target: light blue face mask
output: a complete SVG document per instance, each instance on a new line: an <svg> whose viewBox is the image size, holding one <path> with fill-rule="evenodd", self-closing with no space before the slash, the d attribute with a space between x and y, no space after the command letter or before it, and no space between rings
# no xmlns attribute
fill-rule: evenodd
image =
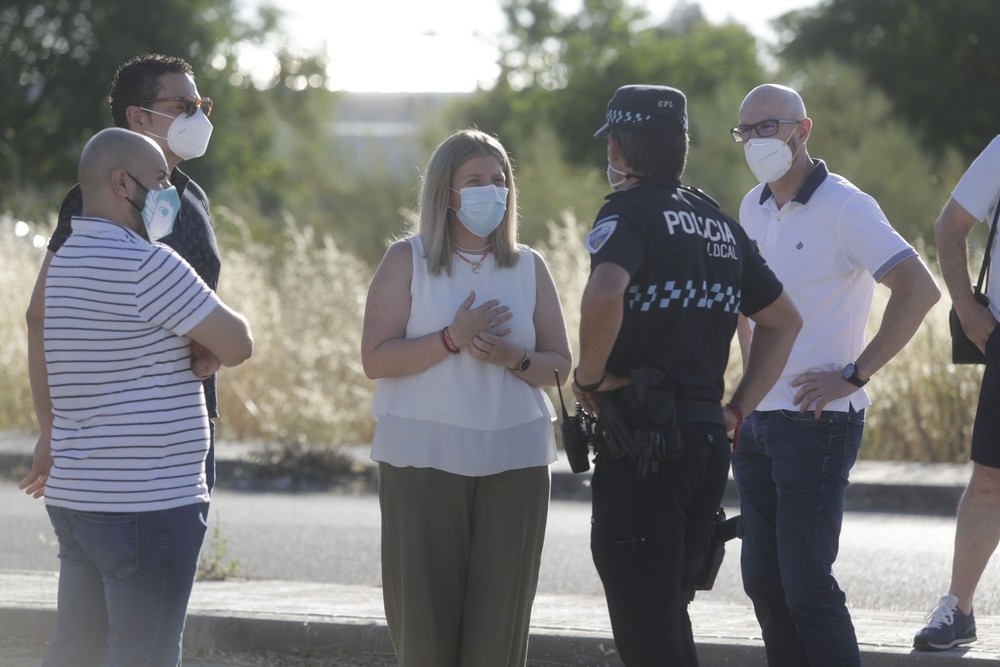
<svg viewBox="0 0 1000 667"><path fill-rule="evenodd" d="M488 237L501 223L506 212L506 204L508 193L508 188L490 184L485 186L467 187L458 190L461 200L460 208L456 212L457 217L466 229L477 236L484 238Z"/></svg>
<svg viewBox="0 0 1000 667"><path fill-rule="evenodd" d="M126 172L134 182L147 192L144 203L141 208L132 201L128 200L133 206L140 210L147 232L149 240L155 242L167 236L171 233L178 213L180 209L180 198L174 185L162 190L149 189L128 172Z"/></svg>

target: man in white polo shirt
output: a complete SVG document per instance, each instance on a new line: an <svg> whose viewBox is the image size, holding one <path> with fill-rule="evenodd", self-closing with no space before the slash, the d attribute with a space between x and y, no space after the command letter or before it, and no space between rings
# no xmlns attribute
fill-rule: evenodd
<svg viewBox="0 0 1000 667"><path fill-rule="evenodd" d="M987 356L973 430L971 452L973 468L969 483L959 502L950 589L930 614L928 624L915 635L914 647L921 650L945 650L977 639L973 608L974 593L987 564L1000 541L1000 351L993 340L1000 314L1000 279L996 267L1000 253L996 236L990 254L989 282L986 291L989 303L985 306L974 300L968 266L967 236L982 219L992 224L1000 196L1000 139L998 135L982 152L963 175L935 224L935 234L942 275L965 332Z"/></svg>
<svg viewBox="0 0 1000 667"><path fill-rule="evenodd" d="M226 367L240 364L252 354L252 341L246 320L223 304L185 260L167 246L148 241L172 224L180 205L162 149L148 137L120 128L109 128L95 135L84 148L78 170L84 210L72 219L72 233L51 259L45 282L44 347L50 402L39 410L40 429L50 435L52 464L47 474L28 476L20 486L37 498L42 494L59 543L60 569L56 634L46 651L43 667L86 667L139 665L177 667L188 600L205 532L209 497L204 466L209 443L208 413L202 383L191 368L191 340L206 346Z"/></svg>
<svg viewBox="0 0 1000 667"><path fill-rule="evenodd" d="M848 477L859 450L869 398L863 388L870 378L904 347L941 294L915 250L894 231L875 201L842 177L829 172L823 161L811 159L805 146L813 127L800 96L788 87L766 84L753 89L743 101L733 136L744 148L747 163L760 184L746 195L740 209L740 221L802 314L803 326L779 381L745 421L733 454L733 473L739 488L744 526L741 565L745 590L753 602L770 666L860 666L857 640L844 595L831 571L838 549ZM866 346L864 335L876 281L892 291L877 332Z"/></svg>

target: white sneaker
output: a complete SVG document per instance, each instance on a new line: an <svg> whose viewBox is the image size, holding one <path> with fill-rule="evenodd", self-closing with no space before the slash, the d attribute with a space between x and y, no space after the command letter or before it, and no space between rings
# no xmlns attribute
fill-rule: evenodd
<svg viewBox="0 0 1000 667"><path fill-rule="evenodd" d="M913 645L915 649L928 651L949 649L962 644L977 641L975 620L973 611L966 615L958 608L958 597L951 595L946 595L941 597L938 603L929 613L927 617L927 625L916 634Z"/></svg>

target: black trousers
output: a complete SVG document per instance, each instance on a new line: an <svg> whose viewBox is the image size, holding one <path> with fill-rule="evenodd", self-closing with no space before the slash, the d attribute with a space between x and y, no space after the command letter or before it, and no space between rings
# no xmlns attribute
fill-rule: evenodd
<svg viewBox="0 0 1000 667"><path fill-rule="evenodd" d="M728 477L730 445L722 424L694 423L680 426L686 448L681 459L660 464L658 471L640 479L635 461L599 453L595 461L591 545L593 559L604 587L618 653L627 667L694 667L698 664L687 607L697 566L711 540L715 519Z"/></svg>

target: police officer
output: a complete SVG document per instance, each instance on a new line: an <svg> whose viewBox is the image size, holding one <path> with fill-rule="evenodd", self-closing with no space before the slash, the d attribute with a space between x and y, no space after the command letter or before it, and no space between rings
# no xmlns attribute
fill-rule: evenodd
<svg viewBox="0 0 1000 667"><path fill-rule="evenodd" d="M730 448L727 432L734 431L778 378L802 321L797 311L744 232L705 195L680 183L688 146L686 100L682 92L666 86L632 85L619 88L609 102L606 123L594 136L607 135L608 179L614 192L608 195L585 242L593 264L581 305L580 364L574 372L573 392L586 411L597 415L606 440L597 453L593 483L592 555L604 586L617 648L626 666L698 664L687 607L692 595L694 578L709 544L728 474ZM724 408L724 374L740 311L755 321L756 333L742 379Z"/></svg>

